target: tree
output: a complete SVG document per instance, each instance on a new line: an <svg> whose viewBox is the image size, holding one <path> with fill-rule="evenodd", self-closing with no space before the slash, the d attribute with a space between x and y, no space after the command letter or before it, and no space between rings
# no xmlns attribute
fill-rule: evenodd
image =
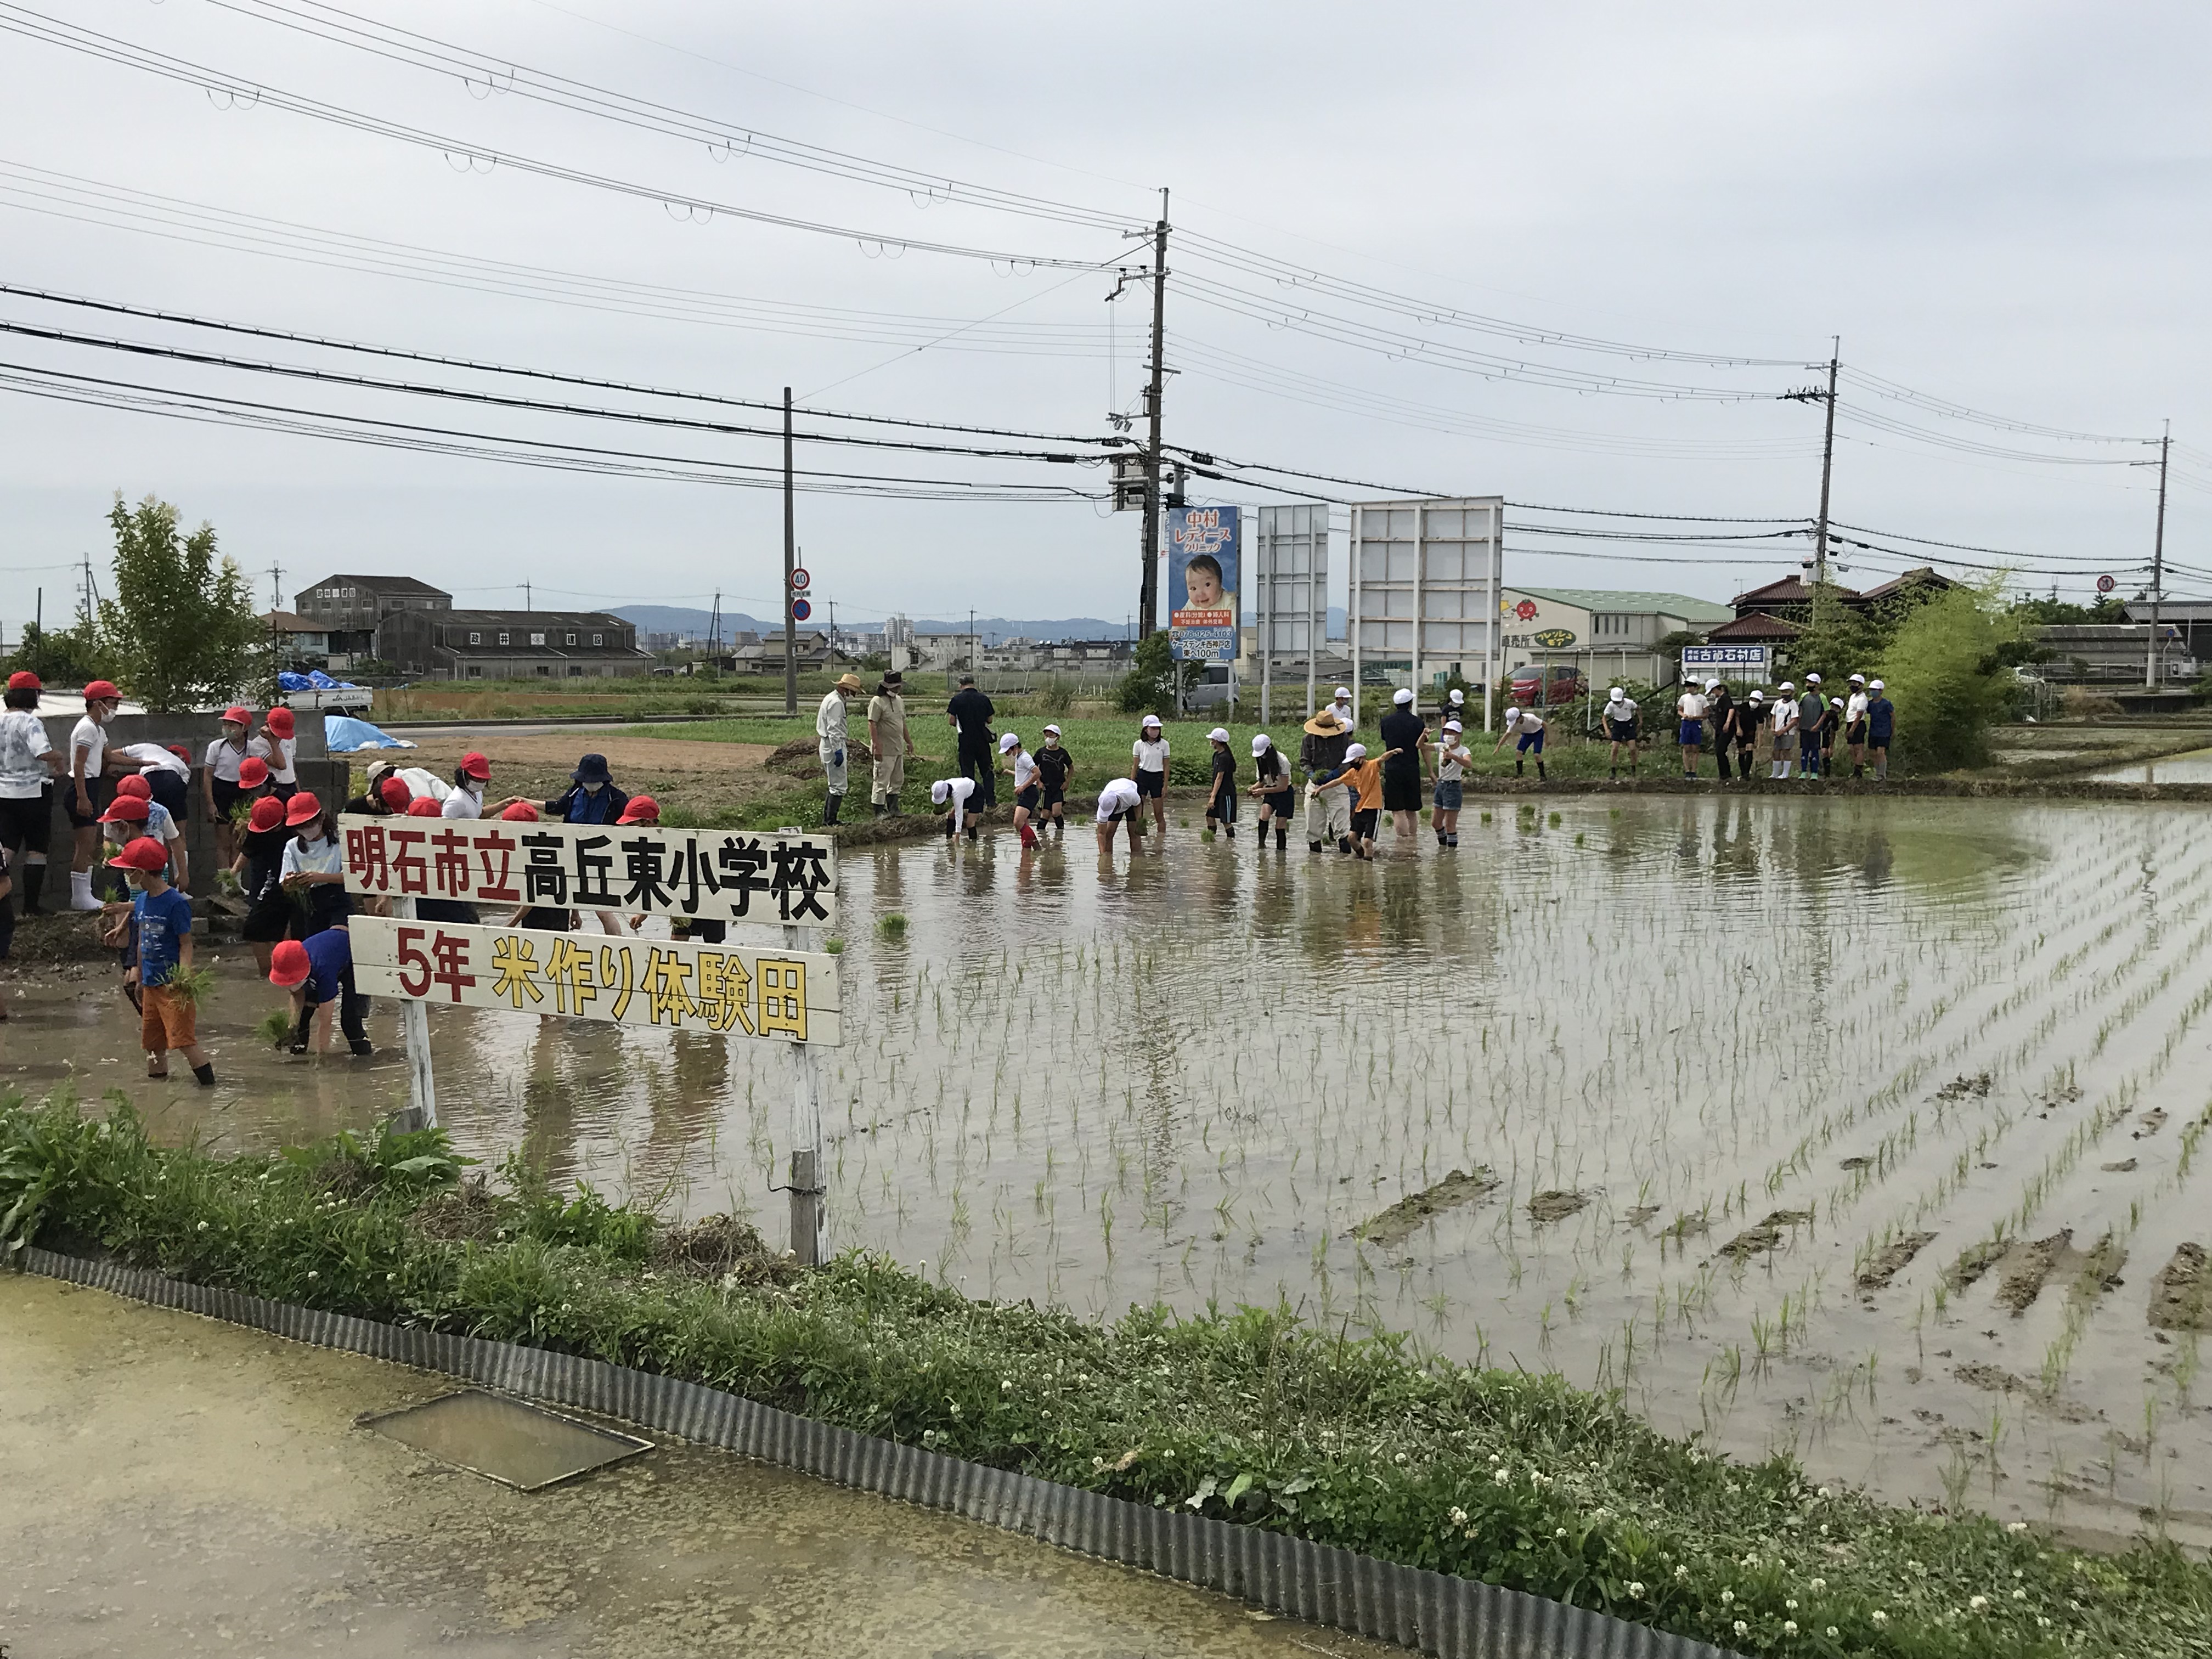
<svg viewBox="0 0 2212 1659"><path fill-rule="evenodd" d="M9 659L11 670L26 670L37 675L44 684L58 690L76 687L98 678L112 678L112 666L104 655L94 629L44 629L33 623L24 624L16 650Z"/></svg>
<svg viewBox="0 0 2212 1659"><path fill-rule="evenodd" d="M1990 727L2009 714L2021 686L2010 666L2033 650L2033 625L2026 617L2002 606L1998 577L1982 586L1960 586L1917 605L1899 624L1878 665L1887 694L1896 707L1896 750L1912 770L1926 773L1987 763Z"/></svg>
<svg viewBox="0 0 2212 1659"><path fill-rule="evenodd" d="M181 537L175 507L150 495L130 509L118 494L108 518L115 539L113 566L115 597L99 605L98 631L102 653L116 670L114 677L154 713L179 712L199 704L226 702L264 673L268 641L253 610L250 584L233 560L217 556L216 532L209 524Z"/></svg>
<svg viewBox="0 0 2212 1659"><path fill-rule="evenodd" d="M1157 630L1137 643L1133 654L1133 666L1121 683L1119 697L1120 708L1126 713L1162 712L1171 714L1180 706L1177 690L1179 667L1181 685L1185 690L1199 683L1204 675L1204 664L1190 662L1176 665L1171 656L1171 637L1166 630Z"/></svg>

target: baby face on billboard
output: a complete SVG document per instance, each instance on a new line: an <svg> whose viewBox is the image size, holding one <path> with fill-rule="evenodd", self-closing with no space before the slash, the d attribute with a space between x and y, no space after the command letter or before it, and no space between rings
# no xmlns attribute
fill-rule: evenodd
<svg viewBox="0 0 2212 1659"><path fill-rule="evenodd" d="M1221 608L1223 604L1223 577L1219 564L1211 555L1199 555L1185 566L1186 606L1193 610L1210 610Z"/></svg>

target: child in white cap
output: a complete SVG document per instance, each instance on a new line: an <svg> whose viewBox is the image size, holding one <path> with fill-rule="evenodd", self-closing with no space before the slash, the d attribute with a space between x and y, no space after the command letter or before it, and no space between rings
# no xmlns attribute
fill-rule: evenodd
<svg viewBox="0 0 2212 1659"><path fill-rule="evenodd" d="M978 840L978 823L968 811L969 805L977 787L976 781L963 776L937 781L931 786L931 799L935 807L945 810L945 833L949 845L955 836L963 831L970 842Z"/></svg>
<svg viewBox="0 0 2212 1659"><path fill-rule="evenodd" d="M1624 687L1612 686L1601 715L1610 745L1609 762L1609 781L1617 781L1621 749L1626 745L1632 776L1637 772L1639 758L1639 711L1638 702L1628 696Z"/></svg>
<svg viewBox="0 0 2212 1659"><path fill-rule="evenodd" d="M1355 742L1347 747L1343 767L1335 776L1315 786L1318 789L1342 788L1354 797L1351 835L1353 853L1361 860L1372 860L1382 804L1382 765L1395 751L1388 750L1370 759L1365 745Z"/></svg>
<svg viewBox="0 0 2212 1659"><path fill-rule="evenodd" d="M1545 721L1534 708L1513 703L1506 708L1498 743L1493 746L1493 754L1503 748L1509 738L1516 740L1515 776L1523 776L1524 758L1533 751L1540 781L1547 780L1543 752Z"/></svg>
<svg viewBox="0 0 2212 1659"><path fill-rule="evenodd" d="M1462 723L1456 716L1444 720L1440 740L1436 746L1436 779L1433 788L1432 826L1440 848L1458 847L1457 823L1462 807L1464 770L1473 761L1473 756L1462 742Z"/></svg>
<svg viewBox="0 0 2212 1659"><path fill-rule="evenodd" d="M1782 781L1789 779L1791 757L1796 750L1799 714L1794 683L1785 680L1780 684L1771 714L1771 727L1772 744L1769 781Z"/></svg>
<svg viewBox="0 0 2212 1659"><path fill-rule="evenodd" d="M1870 700L1865 675L1854 673L1849 678L1850 691L1844 714L1844 738L1849 750L1851 764L1851 776L1855 779L1863 778L1867 733L1867 713Z"/></svg>
<svg viewBox="0 0 2212 1659"><path fill-rule="evenodd" d="M1040 840L1033 825L1039 811L1042 793L1035 760L1023 746L1018 733L1009 732L1000 737L999 748L1002 760L1000 769L1012 774L1014 797L1013 821L1024 849L1035 848Z"/></svg>
<svg viewBox="0 0 2212 1659"><path fill-rule="evenodd" d="M1061 729L1055 724L1048 724L1042 729L1045 740L1035 755L1041 791L1039 821L1049 820L1059 832L1065 832L1065 789L1073 770L1073 757L1061 743Z"/></svg>
<svg viewBox="0 0 2212 1659"><path fill-rule="evenodd" d="M1141 721L1139 736L1133 745L1133 761L1129 776L1138 787L1140 797L1150 800L1156 825L1164 836L1165 824L1164 793L1169 763L1169 744L1164 738L1159 717L1147 714Z"/></svg>
<svg viewBox="0 0 2212 1659"><path fill-rule="evenodd" d="M1211 747L1209 793L1205 815L1207 831L1217 830L1233 841L1237 804L1236 766L1226 729L1216 726L1208 734Z"/></svg>
<svg viewBox="0 0 2212 1659"><path fill-rule="evenodd" d="M1096 831L1101 857L1110 856L1116 827L1127 823L1129 842L1133 853L1139 843L1143 801L1137 784L1133 779L1118 777L1109 780L1100 793L1096 811Z"/></svg>
<svg viewBox="0 0 2212 1659"><path fill-rule="evenodd" d="M1330 707L1339 726L1347 731L1356 730L1357 722L1352 706L1352 695L1349 687L1340 685L1334 690Z"/></svg>
<svg viewBox="0 0 2212 1659"><path fill-rule="evenodd" d="M1706 705L1705 696L1693 682L1688 682L1678 699L1679 740L1685 778L1694 778L1697 775L1697 759L1702 746Z"/></svg>
<svg viewBox="0 0 2212 1659"><path fill-rule="evenodd" d="M1277 851L1286 851L1288 822L1295 803L1295 791L1288 766L1268 735L1263 733L1254 736L1251 745L1256 781L1249 792L1259 799L1258 841L1264 850L1270 823L1273 825Z"/></svg>
<svg viewBox="0 0 2212 1659"><path fill-rule="evenodd" d="M1887 781L1889 748L1893 738L1895 711L1881 679L1875 678L1869 684L1867 743L1869 756L1875 767L1875 781Z"/></svg>

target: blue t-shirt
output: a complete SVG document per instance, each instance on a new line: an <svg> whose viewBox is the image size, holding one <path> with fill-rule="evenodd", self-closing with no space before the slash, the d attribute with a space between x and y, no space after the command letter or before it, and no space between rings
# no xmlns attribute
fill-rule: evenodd
<svg viewBox="0 0 2212 1659"><path fill-rule="evenodd" d="M141 985L156 987L167 982L180 962L182 939L191 933L192 921L191 900L172 886L157 896L141 891L133 895L133 906Z"/></svg>
<svg viewBox="0 0 2212 1659"><path fill-rule="evenodd" d="M303 941L310 964L310 974L301 988L305 1001L311 1006L338 999L343 977L349 974L352 967L349 935L343 927L331 927L312 935Z"/></svg>
<svg viewBox="0 0 2212 1659"><path fill-rule="evenodd" d="M1868 708L1869 734L1874 747L1887 747L1893 735L1894 711L1893 704L1886 697L1879 697L1870 703Z"/></svg>

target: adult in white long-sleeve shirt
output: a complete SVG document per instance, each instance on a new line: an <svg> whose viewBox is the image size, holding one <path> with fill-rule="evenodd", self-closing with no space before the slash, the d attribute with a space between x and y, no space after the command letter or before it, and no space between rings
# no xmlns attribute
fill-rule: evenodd
<svg viewBox="0 0 2212 1659"><path fill-rule="evenodd" d="M819 757L824 769L826 792L824 824L838 824L842 802L848 787L848 699L860 694L864 687L856 674L848 673L840 678L830 692L823 697L817 709L817 729Z"/></svg>

